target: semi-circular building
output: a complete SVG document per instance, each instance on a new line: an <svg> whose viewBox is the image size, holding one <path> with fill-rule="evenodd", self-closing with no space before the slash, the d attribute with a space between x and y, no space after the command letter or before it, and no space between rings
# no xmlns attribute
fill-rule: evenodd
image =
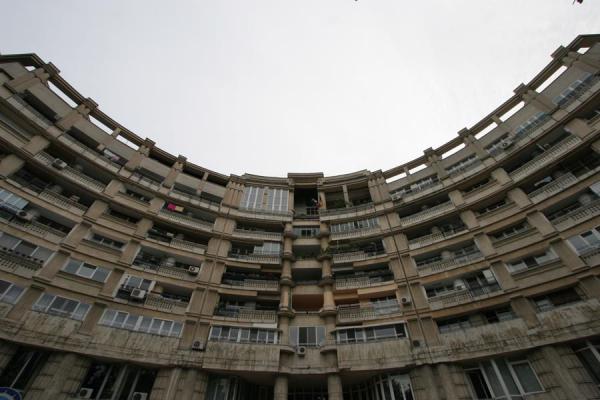
<svg viewBox="0 0 600 400"><path fill-rule="evenodd" d="M449 142L389 171L361 171L327 178L320 173L288 173L287 178L223 175L168 153L117 123L65 81L56 67L33 54L0 55L0 387L17 391L26 399L165 400L450 400L454 399L559 400L600 399L600 35L583 35L552 53L552 61L527 84L519 85L510 99Z"/></svg>

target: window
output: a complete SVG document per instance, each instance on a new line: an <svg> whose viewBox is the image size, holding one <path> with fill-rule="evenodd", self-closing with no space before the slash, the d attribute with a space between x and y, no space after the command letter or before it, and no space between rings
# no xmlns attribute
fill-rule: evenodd
<svg viewBox="0 0 600 400"><path fill-rule="evenodd" d="M83 320L91 306L88 304L82 303L78 301L65 298L53 295L47 293L43 293L38 300L32 307L33 310L41 312L65 317L77 320Z"/></svg>
<svg viewBox="0 0 600 400"><path fill-rule="evenodd" d="M107 212L110 216L117 218L132 224L136 224L139 220L140 219L123 213L122 213L111 208L109 208Z"/></svg>
<svg viewBox="0 0 600 400"><path fill-rule="evenodd" d="M573 247L576 250L577 254L582 255L592 250L597 249L600 245L600 226L590 230L582 233L578 235L573 236L568 239L569 242Z"/></svg>
<svg viewBox="0 0 600 400"><path fill-rule="evenodd" d="M276 189L274 188L249 186L244 188L244 194L240 206L240 208L252 210L263 210L279 213L288 211L288 201L289 191L286 189Z"/></svg>
<svg viewBox="0 0 600 400"><path fill-rule="evenodd" d="M519 272L535 268L554 261L558 259L557 255L555 254L553 250L549 248L546 252L535 255L526 257L522 259L508 263L507 266L508 270L513 274Z"/></svg>
<svg viewBox="0 0 600 400"><path fill-rule="evenodd" d="M8 281L0 280L0 302L11 304L16 304L20 296L24 292L24 288L18 286Z"/></svg>
<svg viewBox="0 0 600 400"><path fill-rule="evenodd" d="M600 385L600 341L596 340L594 341L587 341L583 344L579 345L573 347L573 349L590 376L596 384L596 385Z"/></svg>
<svg viewBox="0 0 600 400"><path fill-rule="evenodd" d="M70 259L63 268L63 271L86 278L91 279L98 282L104 282L110 273L110 270L103 268L94 266L75 259Z"/></svg>
<svg viewBox="0 0 600 400"><path fill-rule="evenodd" d="M514 399L524 395L544 391L534 371L529 363L526 359L497 359L495 360L485 361L473 366L465 368L465 372L469 380L471 390L474 399L480 400L497 399Z"/></svg>
<svg viewBox="0 0 600 400"><path fill-rule="evenodd" d="M16 211L24 209L27 205L28 201L16 195L11 192L4 189L0 188L0 207L4 209L6 208L10 211Z"/></svg>
<svg viewBox="0 0 600 400"><path fill-rule="evenodd" d="M353 343L371 341L378 341L380 340L406 338L407 337L404 324L396 324L392 325L386 325L370 327L341 329L337 331L336 338L338 343Z"/></svg>
<svg viewBox="0 0 600 400"><path fill-rule="evenodd" d="M533 300L536 305L537 309L541 312L551 310L557 307L577 302L582 300L582 299L573 287L566 289L533 298Z"/></svg>
<svg viewBox="0 0 600 400"><path fill-rule="evenodd" d="M94 233L91 238L92 241L99 244L119 250L124 246L124 243L101 235L97 234Z"/></svg>
<svg viewBox="0 0 600 400"><path fill-rule="evenodd" d="M41 262L47 261L53 253L51 250L36 245L0 231L0 248L4 248L10 250L23 256L34 258Z"/></svg>
<svg viewBox="0 0 600 400"><path fill-rule="evenodd" d="M164 336L179 337L182 331L182 323L177 321L154 318L136 315L125 312L112 309L106 309L100 321L101 325L109 326L114 328L123 329L139 332L148 333Z"/></svg>
<svg viewBox="0 0 600 400"><path fill-rule="evenodd" d="M277 343L277 331L273 329L253 328L249 328L229 326L211 326L210 341L225 341L245 343L254 343L273 344Z"/></svg>
<svg viewBox="0 0 600 400"><path fill-rule="evenodd" d="M515 319L516 317L511 307L507 306L487 311L483 313L485 320L489 323L495 323Z"/></svg>
<svg viewBox="0 0 600 400"><path fill-rule="evenodd" d="M309 346L314 347L319 346L323 344L325 339L325 327L321 326L315 327L290 327L290 344L294 346Z"/></svg>
<svg viewBox="0 0 600 400"><path fill-rule="evenodd" d="M31 349L23 348L19 347L0 375L0 387L10 387L21 392L25 391L34 377L36 377L48 357L48 353Z"/></svg>
<svg viewBox="0 0 600 400"><path fill-rule="evenodd" d="M534 130L541 125L550 118L550 114L543 112L539 112L530 118L518 127L515 131L515 137L517 138L521 136L525 135Z"/></svg>
<svg viewBox="0 0 600 400"><path fill-rule="evenodd" d="M413 400L414 398L411 387L411 383L409 375L390 374L384 374L371 379L366 382L350 385L345 385L343 389L344 390L343 399L366 399L389 400ZM309 397L313 399L318 397Z"/></svg>
<svg viewBox="0 0 600 400"><path fill-rule="evenodd" d="M317 237L318 236L320 231L319 227L294 227L293 230L294 234L301 238Z"/></svg>
<svg viewBox="0 0 600 400"><path fill-rule="evenodd" d="M126 275L123 281L122 287L129 290L135 289L139 289L148 291L152 289L154 281L135 276Z"/></svg>
<svg viewBox="0 0 600 400"><path fill-rule="evenodd" d="M87 389L90 393L90 399L101 400L134 399L133 394L137 392L145 394L148 399L156 377L156 371L129 365L121 365L101 363L93 363L89 369L85 378L78 392Z"/></svg>
<svg viewBox="0 0 600 400"><path fill-rule="evenodd" d="M281 252L281 243L277 242L264 242L262 245L254 247L253 254L275 255L279 255Z"/></svg>

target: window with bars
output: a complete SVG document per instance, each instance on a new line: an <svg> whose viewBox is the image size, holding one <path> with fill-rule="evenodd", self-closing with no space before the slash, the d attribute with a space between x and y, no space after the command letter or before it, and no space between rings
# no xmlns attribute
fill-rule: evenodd
<svg viewBox="0 0 600 400"><path fill-rule="evenodd" d="M32 308L35 311L61 316L77 320L83 320L91 307L90 305L79 301L53 295L47 293L43 293Z"/></svg>
<svg viewBox="0 0 600 400"><path fill-rule="evenodd" d="M110 273L110 270L105 268L97 267L79 260L73 259L69 259L63 268L63 271L71 274L79 276L99 282L105 282L107 277Z"/></svg>

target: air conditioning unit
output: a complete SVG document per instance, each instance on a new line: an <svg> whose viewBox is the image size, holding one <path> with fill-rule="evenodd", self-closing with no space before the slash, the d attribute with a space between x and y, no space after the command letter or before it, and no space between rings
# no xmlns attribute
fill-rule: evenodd
<svg viewBox="0 0 600 400"><path fill-rule="evenodd" d="M402 297L401 300L401 304L403 305L407 305L411 304L411 300L410 297Z"/></svg>
<svg viewBox="0 0 600 400"><path fill-rule="evenodd" d="M147 393L139 392L134 392L132 395L131 400L147 400L148 396L148 394Z"/></svg>
<svg viewBox="0 0 600 400"><path fill-rule="evenodd" d="M16 213L16 217L24 221L32 221L33 219L33 215L28 212L23 210L20 210Z"/></svg>
<svg viewBox="0 0 600 400"><path fill-rule="evenodd" d="M506 138L499 143L499 147L502 149L507 149L511 147L514 143L512 139Z"/></svg>
<svg viewBox="0 0 600 400"><path fill-rule="evenodd" d="M199 271L200 273L200 268L196 266L189 266L188 269L188 273L191 275L198 275Z"/></svg>
<svg viewBox="0 0 600 400"><path fill-rule="evenodd" d="M305 346L298 346L296 349L296 354L299 356L305 356L307 350Z"/></svg>
<svg viewBox="0 0 600 400"><path fill-rule="evenodd" d="M203 351L205 350L205 346L203 342L198 340L194 340L192 344L191 349L195 351Z"/></svg>
<svg viewBox="0 0 600 400"><path fill-rule="evenodd" d="M416 340L416 339L412 341L413 348L414 347L420 347L421 343L420 344L420 340Z"/></svg>
<svg viewBox="0 0 600 400"><path fill-rule="evenodd" d="M141 300L145 299L147 293L146 290L143 290L136 288L132 290L129 296L130 296L130 298L137 300Z"/></svg>
<svg viewBox="0 0 600 400"><path fill-rule="evenodd" d="M83 399L89 399L91 398L93 393L93 389L91 388L81 388L78 393L77 396L78 398Z"/></svg>
<svg viewBox="0 0 600 400"><path fill-rule="evenodd" d="M52 162L52 166L57 169L61 170L67 167L67 163L62 160L57 158Z"/></svg>

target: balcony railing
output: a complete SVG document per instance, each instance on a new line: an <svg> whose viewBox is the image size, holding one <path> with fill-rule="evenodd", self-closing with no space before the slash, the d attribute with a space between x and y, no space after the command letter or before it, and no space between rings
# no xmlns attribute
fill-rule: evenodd
<svg viewBox="0 0 600 400"><path fill-rule="evenodd" d="M454 209L454 205L450 200L441 204L434 206L411 215L400 218L401 225L405 226L421 222L425 220L433 218L437 216L442 215Z"/></svg>
<svg viewBox="0 0 600 400"><path fill-rule="evenodd" d="M335 263L360 261L379 257L386 254L385 250L380 250L378 251L368 252L358 251L342 253L333 254L333 262Z"/></svg>
<svg viewBox="0 0 600 400"><path fill-rule="evenodd" d="M9 223L12 225L29 232L35 235L46 239L53 242L57 242L66 236L66 233L43 224L36 221L22 221L14 217Z"/></svg>
<svg viewBox="0 0 600 400"><path fill-rule="evenodd" d="M374 203L366 203L350 207L334 209L319 209L319 214L323 217L341 215L350 213L354 213L362 211L372 210L374 211Z"/></svg>
<svg viewBox="0 0 600 400"><path fill-rule="evenodd" d="M159 210L159 215L162 217L178 223L192 227L198 229L206 231L211 231L213 227L214 223L212 223L195 218L182 214L164 209Z"/></svg>
<svg viewBox="0 0 600 400"><path fill-rule="evenodd" d="M463 255L449 259L445 259L438 261L418 266L417 267L418 271L421 276L432 274L447 270L483 259L482 252L476 251L471 253Z"/></svg>
<svg viewBox="0 0 600 400"><path fill-rule="evenodd" d="M279 264L281 259L281 253L255 253L245 254L233 253L229 253L228 257L232 259L236 259L237 260L253 262L271 264Z"/></svg>
<svg viewBox="0 0 600 400"><path fill-rule="evenodd" d="M61 169L57 169L62 175L81 184L83 186L95 191L100 192L104 190L105 186L104 184L69 166L65 166L65 167ZM36 153L35 158L40 161L47 166L51 168L52 164L55 160L55 158L44 152L41 152L37 154Z"/></svg>
<svg viewBox="0 0 600 400"><path fill-rule="evenodd" d="M390 275L372 276L361 276L335 279L335 289L337 290L352 289L370 287L381 283L390 282L393 280L393 275L389 274Z"/></svg>
<svg viewBox="0 0 600 400"><path fill-rule="evenodd" d="M466 227L461 227L450 230L442 231L422 236L412 239L408 241L409 247L411 249L415 249L449 238L466 231Z"/></svg>
<svg viewBox="0 0 600 400"><path fill-rule="evenodd" d="M224 317L240 320L253 322L272 323L277 323L277 312L274 310L259 310L243 308L219 308L215 310L214 315Z"/></svg>
<svg viewBox="0 0 600 400"><path fill-rule="evenodd" d="M579 223L590 219L600 215L600 199L598 199L586 205L584 205L568 213L559 217L552 219L551 221L559 230L563 230L575 225Z"/></svg>
<svg viewBox="0 0 600 400"><path fill-rule="evenodd" d="M413 200L409 197L417 198L422 193L426 191L432 192L442 188L443 186L442 182L438 181L431 181L433 182L423 183L417 186L411 187L403 190L401 189L391 193L392 200L396 200L403 199L406 201Z"/></svg>
<svg viewBox="0 0 600 400"><path fill-rule="evenodd" d="M351 304L353 305L341 305L337 307L337 320L342 323L376 319L385 317L391 315L401 313L400 304L395 300L393 300L375 303L371 303L367 305Z"/></svg>
<svg viewBox="0 0 600 400"><path fill-rule="evenodd" d="M187 309L189 302L167 298L157 294L149 293L146 298L144 304L149 307L155 308L159 310L164 311L180 313L184 313Z"/></svg>
<svg viewBox="0 0 600 400"><path fill-rule="evenodd" d="M218 210L221 204L218 202L202 198L176 189L172 189L169 195L174 198L189 202L196 205L200 205L206 208L209 208L214 210Z"/></svg>
<svg viewBox="0 0 600 400"><path fill-rule="evenodd" d="M429 304L431 309L435 310L459 304L468 302L488 296L500 290L500 286L497 284L486 286L484 286L477 288L457 290L437 296L428 299Z"/></svg>
<svg viewBox="0 0 600 400"><path fill-rule="evenodd" d="M254 238L263 240L274 241L278 241L282 240L283 236L282 234L277 232L257 231L241 229L236 228L233 232L233 236L235 237Z"/></svg>
<svg viewBox="0 0 600 400"><path fill-rule="evenodd" d="M75 201L71 199L54 192L47 190L43 190L38 196L43 199L59 207L67 210L79 215L81 215L87 211L88 207Z"/></svg>
<svg viewBox="0 0 600 400"><path fill-rule="evenodd" d="M43 266L43 261L3 247L0 247L0 268L3 270L16 273L20 275L24 275L30 277Z"/></svg>
<svg viewBox="0 0 600 400"><path fill-rule="evenodd" d="M269 210L257 208L252 208L240 207L239 210L243 212L246 212L259 214L274 215L287 216L291 216L292 212L288 210Z"/></svg>
<svg viewBox="0 0 600 400"><path fill-rule="evenodd" d="M532 202L537 203L557 193L562 191L572 185L578 181L577 177L571 173L567 173L559 177L551 182L536 190L532 192L528 195Z"/></svg>
<svg viewBox="0 0 600 400"><path fill-rule="evenodd" d="M142 270L154 272L158 274L170 276L175 277L181 279L186 279L193 278L186 269L173 266L169 266L157 264L140 259L136 259L133 263L133 268L137 267Z"/></svg>
<svg viewBox="0 0 600 400"><path fill-rule="evenodd" d="M332 240L336 240L354 238L366 236L372 234L380 233L381 229L378 225L377 227L359 228L346 231L336 232L331 232L331 236Z"/></svg>
<svg viewBox="0 0 600 400"><path fill-rule="evenodd" d="M223 284L253 290L261 290L265 291L269 290L273 290L277 291L279 288L279 281L273 280L249 279L238 280L230 279L223 279Z"/></svg>
<svg viewBox="0 0 600 400"><path fill-rule="evenodd" d="M600 243L593 243L582 249L579 249L579 254L582 259L588 263L590 262L592 258L600 254Z"/></svg>
<svg viewBox="0 0 600 400"><path fill-rule="evenodd" d="M528 176L533 172L540 169L568 151L573 148L576 147L581 140L574 136L569 136L558 143L546 151L527 162L511 172L510 175L514 181L518 181Z"/></svg>

